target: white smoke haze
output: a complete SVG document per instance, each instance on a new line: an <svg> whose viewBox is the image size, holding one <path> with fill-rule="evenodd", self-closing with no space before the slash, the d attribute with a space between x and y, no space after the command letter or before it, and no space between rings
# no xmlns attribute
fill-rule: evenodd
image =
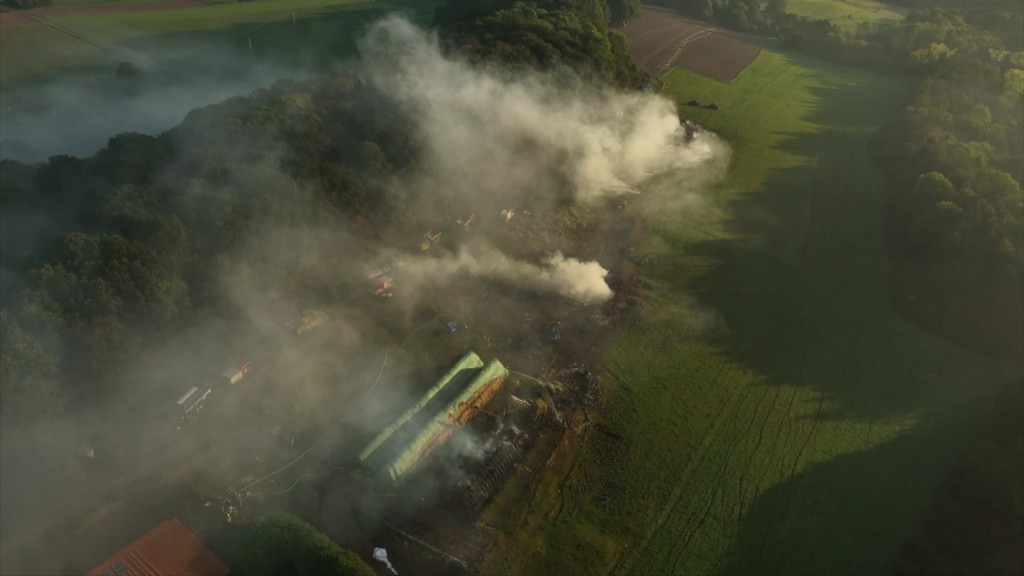
<svg viewBox="0 0 1024 576"><path fill-rule="evenodd" d="M460 274L486 279L498 280L518 287L561 294L587 304L597 304L609 300L613 295L613 291L605 281L608 271L595 261L584 261L564 256L559 251L549 255L539 264L514 259L491 247L483 245L462 245L457 252L435 257L424 257L411 259L395 270L395 279L404 291L414 292L416 287L434 286L457 281Z"/></svg>
<svg viewBox="0 0 1024 576"><path fill-rule="evenodd" d="M370 435L417 399L427 378L411 369L424 367L423 355L394 348L399 329L413 334L423 320L376 314L375 308L334 302L330 320L300 340L282 327L286 321L333 298L370 297L365 273L376 261L393 262L399 249L384 250L341 227L317 230L267 223L256 237L208 263L218 271L214 291L225 294L225 309L209 310L209 316L120 370L133 391L95 408L96 420L117 422L103 431L123 437L132 452L111 456L112 446L103 436L77 437L73 420L64 421L65 429L41 422L25 434L46 433L67 450L78 449L84 439L97 449L88 474L134 454L159 453L185 433L142 410L147 405L174 411L174 400L193 383L218 376L227 363L252 360L255 372L233 388L219 388L209 402L205 420L219 442L230 435L232 453L275 455L274 462L290 458L294 448L265 433L247 439L248 428L283 423L291 432L329 428L354 411L346 425ZM527 194L553 199L568 191L579 202L593 202L642 187L660 205L662 194L678 194L680 181L692 197L726 156L724 144L710 135L686 142L672 102L654 95L575 86L534 75L511 79L442 54L436 38L397 18L388 18L371 29L361 46L369 76L385 96L410 111L410 132L424 148L421 167L402 184L434 202L451 197L515 204L516 197ZM192 108L273 82L276 72L258 70L230 81L211 82L207 76L167 91L155 84L130 103L102 102L80 90L69 90L54 109L87 111L35 118L44 124L9 126L30 118L19 116L4 118L5 157L13 140L23 139L25 160L60 152L88 153L120 131L156 132L168 128ZM392 270L397 300L406 295L420 305L429 296L418 288L448 286L468 276L570 298L589 305L608 301L614 294L602 264L563 253L531 249L529 260L513 258L480 238L447 253L440 247L407 258ZM295 189L273 195L317 211L308 189L275 174L278 157L267 155L262 168L235 175L235 189L255 191L239 200L255 204L255 192L283 186ZM452 439L455 454L480 458L493 445L469 434ZM26 468L3 467L3 486L29 491L34 480ZM489 314L519 313L528 304L511 298L506 302L487 301ZM5 509L3 527L19 525L10 518L50 513L48 508ZM715 330L721 319L712 312L694 314L692 330ZM478 222L469 233L486 235L485 213L474 203ZM650 177L659 175L673 182L655 191L648 187ZM238 141L235 151L242 158L256 145ZM219 134L197 133L196 147ZM177 202L192 202L188 189L178 191ZM132 435L122 434L130 416ZM217 211L197 202L194 209ZM164 175L171 183L175 165Z"/></svg>
<svg viewBox="0 0 1024 576"><path fill-rule="evenodd" d="M417 185L464 196L499 198L539 190L553 195L568 187L578 201L591 201L632 189L653 174L696 167L717 155L722 146L712 137L685 142L673 102L650 94L581 87L572 88L542 77L521 77L513 81L502 78L498 72L479 68L442 54L436 37L397 17L389 17L371 28L360 47L374 84L417 117L416 133L426 150L422 180Z"/></svg>
<svg viewBox="0 0 1024 576"><path fill-rule="evenodd" d="M64 154L87 156L94 154L114 135L125 132L135 132L154 135L174 127L192 110L269 85L281 78L300 79L307 76L300 71L262 63L245 68L208 58L191 74L161 71L158 64L148 64L142 55L132 53L132 58L145 72L140 79L122 80L114 78L115 63L111 63L109 78L93 78L91 82L79 78L59 79L29 94L4 94L2 100L3 107L0 119L0 157L25 162L43 161L51 155Z"/></svg>

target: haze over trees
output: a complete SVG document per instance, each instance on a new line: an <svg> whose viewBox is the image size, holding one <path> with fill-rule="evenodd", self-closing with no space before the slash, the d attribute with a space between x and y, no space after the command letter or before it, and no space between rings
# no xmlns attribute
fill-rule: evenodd
<svg viewBox="0 0 1024 576"><path fill-rule="evenodd" d="M399 192L385 182L414 166L419 149L404 133L408 119L354 75L319 82L285 83L193 112L179 127L159 136L120 133L92 158L56 156L34 167L4 160L0 170L0 421L5 431L63 414L70 404L90 404L115 395L129 384L116 378L117 367L206 314L231 315L230 305L211 270L268 223L307 228L357 224L368 230L404 222L416 200L414 191ZM1024 57L1018 13L995 4L982 10L927 9L911 12L902 24L843 32L834 23L788 15L785 0L681 0L677 6L689 14L739 30L775 35L788 47L847 63L909 73L921 79L917 92L895 123L878 133L870 151L892 188L889 232L894 259L892 298L917 322L951 339L990 353L1020 358L1024 328L1020 294L1024 291L1022 98L1024 94ZM533 2L452 0L438 7L435 19L444 46L477 62L551 71L566 67L590 80L638 89L647 79L629 57L625 37L610 28L638 13L636 0L544 0ZM247 547L296 545L294 549L309 550L320 573L365 574L295 519L256 522L242 540ZM281 563L252 566L253 570L279 574L299 565L282 550ZM4 443L33 439L4 433Z"/></svg>
<svg viewBox="0 0 1024 576"><path fill-rule="evenodd" d="M389 185L416 165L420 145L407 134L410 121L403 111L353 73L312 82L286 82L194 111L177 127L157 136L129 133L112 136L105 147L92 157L55 156L35 166L4 160L0 166L0 422L4 470L36 470L40 487L44 477L58 484L66 464L75 458L74 436L88 436L89 423L75 417L139 386L123 369L157 350L169 337L212 318L235 323L242 316L217 274L263 229L333 230L343 227L365 235L407 221L417 193ZM626 53L624 37L608 30L609 5L594 1L520 5L505 12L489 11L481 23L513 36L472 46L458 44L459 34L474 25L454 10L443 35L449 47L467 52L476 60L547 71L576 66L589 81L639 86L645 78ZM307 286L296 281L280 288L296 302L316 299ZM316 264L292 259L280 277L298 277ZM62 418L65 424L44 439L32 433L33 427ZM615 9L624 14L637 4L626 2ZM45 499L45 489L32 492Z"/></svg>
<svg viewBox="0 0 1024 576"><path fill-rule="evenodd" d="M191 112L179 126L157 137L130 133L113 136L106 147L89 159L59 155L35 167L3 160L0 183L3 331L3 418L7 423L30 422L43 415L58 414L68 398L91 404L119 392L115 369L170 332L225 304L208 264L224 257L263 224L314 227L354 221L387 225L403 218L412 199L386 184L391 175L407 169L415 162L416 146L404 134L408 119L354 75L307 83L281 82L268 89ZM628 57L624 36L609 29L609 4L595 0L496 5L452 2L438 7L437 19L445 44L477 60L547 70L567 65L595 81L638 87L646 78ZM624 2L617 14L636 13L636 2ZM28 234L23 224L37 223Z"/></svg>

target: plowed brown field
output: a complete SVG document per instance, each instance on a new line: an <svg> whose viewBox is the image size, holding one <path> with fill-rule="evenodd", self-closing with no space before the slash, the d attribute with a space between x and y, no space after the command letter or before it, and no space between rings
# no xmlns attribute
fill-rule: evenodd
<svg viewBox="0 0 1024 576"><path fill-rule="evenodd" d="M660 77L672 67L681 67L724 82L729 82L751 63L761 50L761 39L716 28L706 23L683 18L670 11L645 6L638 17L619 30L629 38L631 56L653 78Z"/></svg>

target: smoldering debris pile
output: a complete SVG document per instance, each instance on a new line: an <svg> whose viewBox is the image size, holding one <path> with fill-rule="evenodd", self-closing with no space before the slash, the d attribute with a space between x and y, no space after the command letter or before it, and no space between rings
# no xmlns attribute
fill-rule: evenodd
<svg viewBox="0 0 1024 576"><path fill-rule="evenodd" d="M598 376L579 364L560 373L558 378L564 385L561 395L565 401L584 409L594 409L599 407L602 401L601 389Z"/></svg>
<svg viewBox="0 0 1024 576"><path fill-rule="evenodd" d="M413 503L422 502L427 492L432 505L408 507L410 500L397 499L384 515L384 525L428 555L464 567L477 566L496 541L489 531L481 530L480 515L518 469L533 475L532 464L523 460L535 456L542 461L551 456L533 451L539 441L552 435L578 434L590 423L588 412L600 406L602 399L598 376L579 364L560 370L549 370L539 379L512 371L499 390L489 399L431 459L431 463L412 473L416 481L405 482Z"/></svg>
<svg viewBox="0 0 1024 576"><path fill-rule="evenodd" d="M449 498L456 507L471 513L479 512L497 492L516 467L536 436L511 426L498 442L496 448L478 463L464 462L464 469L469 476L450 483L447 487Z"/></svg>
<svg viewBox="0 0 1024 576"><path fill-rule="evenodd" d="M487 450L482 458L476 459L463 458L460 464L464 476L448 480L445 499L455 507L469 513L478 513L489 503L520 464L526 453L540 436L555 429L564 429L567 422L575 421L575 413L584 413L600 406L601 392L598 376L580 366L574 366L557 373L558 384L552 388L544 385L533 386L528 396L534 396L533 402L527 401L513 393L509 394L505 416L496 429L488 434Z"/></svg>

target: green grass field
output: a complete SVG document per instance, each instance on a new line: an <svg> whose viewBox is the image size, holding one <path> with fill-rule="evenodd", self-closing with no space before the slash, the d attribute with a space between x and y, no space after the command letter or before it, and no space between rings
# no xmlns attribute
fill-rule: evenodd
<svg viewBox="0 0 1024 576"><path fill-rule="evenodd" d="M340 60L354 53L353 38L369 20L387 10L400 7L429 9L432 2L371 2L367 0L261 0L252 2L221 4L192 8L52 16L49 21L88 40L84 40L47 26L4 28L0 41L0 86L8 93L30 90L57 77L82 76L111 76L120 62L129 61L151 68L163 65L186 66L190 63L223 56L225 52L244 48L254 59L273 59L287 66L305 66L311 61Z"/></svg>
<svg viewBox="0 0 1024 576"><path fill-rule="evenodd" d="M901 21L907 10L903 8L877 0L787 0L787 11L802 16L830 20L844 29L851 29L861 22L881 22L886 21L895 23Z"/></svg>
<svg viewBox="0 0 1024 576"><path fill-rule="evenodd" d="M643 574L884 573L902 540L913 531L939 482L986 413L997 385L1017 376L1017 369L966 353L902 320L888 305L886 248L882 225L883 181L864 155L870 134L903 104L910 88L900 80L767 49L730 85L677 69L665 76L666 92L682 103L692 98L721 103L720 112L682 106L680 112L722 135L732 145L732 162L724 180L695 198L675 184L654 182L637 203L647 212L649 238L644 249L657 257L639 272L653 285L641 319L606 356L608 398L599 417L603 425L568 434L531 493L526 487L531 472L520 470L490 510L487 519L503 535L484 568L487 573ZM526 462L531 471L545 463Z"/></svg>
<svg viewBox="0 0 1024 576"><path fill-rule="evenodd" d="M122 4L126 2L115 0L54 0L51 6L58 7L74 7L87 6ZM166 2L170 0L130 0L130 3L135 4L144 4Z"/></svg>

